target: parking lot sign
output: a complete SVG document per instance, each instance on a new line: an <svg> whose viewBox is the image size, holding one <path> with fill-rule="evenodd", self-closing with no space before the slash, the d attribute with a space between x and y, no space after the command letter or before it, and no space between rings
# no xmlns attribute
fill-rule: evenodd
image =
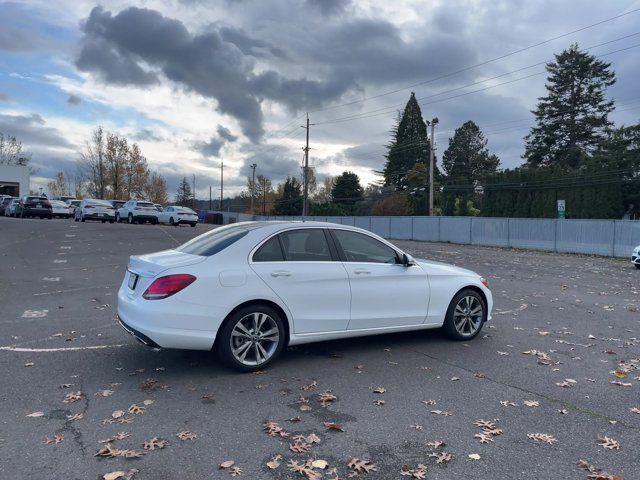
<svg viewBox="0 0 640 480"><path fill-rule="evenodd" d="M559 219L564 219L565 217L565 200L557 200L557 204L558 216Z"/></svg>

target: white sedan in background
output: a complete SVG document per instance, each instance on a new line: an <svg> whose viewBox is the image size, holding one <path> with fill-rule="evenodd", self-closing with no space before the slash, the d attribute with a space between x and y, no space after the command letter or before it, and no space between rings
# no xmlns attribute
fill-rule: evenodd
<svg viewBox="0 0 640 480"><path fill-rule="evenodd" d="M226 364L242 371L260 370L276 358L286 346L335 339L405 331L441 328L453 339L467 341L475 337L491 314L493 300L486 281L474 272L445 264L414 259L389 242L367 231L348 226L317 222L243 222L212 230L174 249L131 257L118 296L118 317L123 328L147 346L155 347L204 350L214 350Z"/></svg>
<svg viewBox="0 0 640 480"><path fill-rule="evenodd" d="M109 201L97 199L85 199L75 208L74 215L74 220L84 222L87 220L98 220L104 223L108 221L113 224L115 220L115 209Z"/></svg>
<svg viewBox="0 0 640 480"><path fill-rule="evenodd" d="M631 260L632 264L634 264L636 268L640 269L640 245L636 247L635 247L632 253Z"/></svg>
<svg viewBox="0 0 640 480"><path fill-rule="evenodd" d="M69 205L62 201L58 200L50 200L52 207L52 213L53 217L68 218L71 216L70 209Z"/></svg>
<svg viewBox="0 0 640 480"><path fill-rule="evenodd" d="M188 224L192 227L196 226L198 222L198 216L196 212L189 208L180 206L168 206L158 213L158 221L161 223L166 223L177 226L182 223Z"/></svg>

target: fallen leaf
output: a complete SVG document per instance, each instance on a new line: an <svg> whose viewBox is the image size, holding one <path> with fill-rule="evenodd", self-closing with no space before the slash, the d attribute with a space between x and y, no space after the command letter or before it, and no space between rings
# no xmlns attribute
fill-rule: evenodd
<svg viewBox="0 0 640 480"><path fill-rule="evenodd" d="M45 441L45 442L47 445L54 444L56 445L60 443L64 440L64 435L59 434L52 437L47 437Z"/></svg>
<svg viewBox="0 0 640 480"><path fill-rule="evenodd" d="M164 440L160 440L157 436L147 441L144 442L143 447L146 450L150 450L161 449L165 448L168 444L168 442Z"/></svg>
<svg viewBox="0 0 640 480"><path fill-rule="evenodd" d="M377 470L377 466L371 462L367 460L355 458L352 458L348 464L348 467L358 474L365 473L370 473Z"/></svg>
<svg viewBox="0 0 640 480"><path fill-rule="evenodd" d="M231 460L227 460L229 461L222 462L219 466L220 469L226 469L232 467L235 463L235 461Z"/></svg>
<svg viewBox="0 0 640 480"><path fill-rule="evenodd" d="M382 394L386 392L386 389L383 387L377 387L373 389L373 393Z"/></svg>
<svg viewBox="0 0 640 480"><path fill-rule="evenodd" d="M191 432L187 431L182 431L175 435L182 441L191 440L197 438L195 434Z"/></svg>
<svg viewBox="0 0 640 480"><path fill-rule="evenodd" d="M329 430L336 430L342 432L344 432L342 425L337 423L329 422L324 422L324 426Z"/></svg>
<svg viewBox="0 0 640 480"><path fill-rule="evenodd" d="M533 440L550 444L557 442L557 439L553 436L548 434L536 433L530 433L526 435L528 436L527 437Z"/></svg>
<svg viewBox="0 0 640 480"><path fill-rule="evenodd" d="M473 460L480 460L481 458L481 456L480 455L476 453L471 453L473 454L469 454L468 457L469 458Z"/></svg>
<svg viewBox="0 0 640 480"><path fill-rule="evenodd" d="M131 480L139 471L136 469L132 469L125 471L116 471L108 473L103 476L103 480Z"/></svg>
<svg viewBox="0 0 640 480"><path fill-rule="evenodd" d="M598 437L598 444L604 448L606 449L613 450L618 450L622 447L618 441L606 436L603 437Z"/></svg>
<svg viewBox="0 0 640 480"><path fill-rule="evenodd" d="M282 459L282 455L278 454L276 456L272 458L269 462L266 463L267 467L273 470L273 469L277 469L280 465L281 464L280 460Z"/></svg>
<svg viewBox="0 0 640 480"><path fill-rule="evenodd" d="M38 411L39 412L34 412L30 414L26 415L26 417L33 417L35 418L42 417L45 415L44 412Z"/></svg>

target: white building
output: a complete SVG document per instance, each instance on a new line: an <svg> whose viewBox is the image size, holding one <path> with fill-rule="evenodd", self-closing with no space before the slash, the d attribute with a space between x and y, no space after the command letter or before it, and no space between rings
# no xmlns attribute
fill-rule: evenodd
<svg viewBox="0 0 640 480"><path fill-rule="evenodd" d="M17 197L23 195L28 194L30 190L30 176L28 167L19 165L0 165L0 195L11 195Z"/></svg>

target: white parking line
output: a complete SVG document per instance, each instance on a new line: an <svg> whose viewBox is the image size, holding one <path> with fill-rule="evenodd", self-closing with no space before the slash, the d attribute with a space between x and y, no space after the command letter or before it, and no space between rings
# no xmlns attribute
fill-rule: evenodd
<svg viewBox="0 0 640 480"><path fill-rule="evenodd" d="M58 290L49 292L33 293L33 296L39 296L56 294L73 292L89 290L104 289L110 289L115 285L104 285L106 286L98 287L94 286L63 290Z"/></svg>
<svg viewBox="0 0 640 480"><path fill-rule="evenodd" d="M65 259L57 259L53 260L53 263L67 263L67 260Z"/></svg>
<svg viewBox="0 0 640 480"><path fill-rule="evenodd" d="M44 309L46 310L25 310L24 313L20 316L23 318L42 318L47 316L48 312L48 310Z"/></svg>
<svg viewBox="0 0 640 480"><path fill-rule="evenodd" d="M518 312L522 311L528 307L528 304L524 303L522 304L521 304L519 308L511 310L505 311L496 310L494 313L496 315L504 315Z"/></svg>
<svg viewBox="0 0 640 480"><path fill-rule="evenodd" d="M60 246L61 249L71 249L71 246Z"/></svg>
<svg viewBox="0 0 640 480"><path fill-rule="evenodd" d="M51 348L29 348L8 346L4 346L0 347L0 350L5 351L21 352L38 353L43 353L58 352L71 351L94 350L124 347L130 344L116 344L114 345L99 345L95 346L75 347Z"/></svg>
<svg viewBox="0 0 640 480"><path fill-rule="evenodd" d="M65 237L70 238L72 238L76 236L75 234L66 234Z"/></svg>
<svg viewBox="0 0 640 480"><path fill-rule="evenodd" d="M56 282L60 281L61 277L43 277L42 281Z"/></svg>

